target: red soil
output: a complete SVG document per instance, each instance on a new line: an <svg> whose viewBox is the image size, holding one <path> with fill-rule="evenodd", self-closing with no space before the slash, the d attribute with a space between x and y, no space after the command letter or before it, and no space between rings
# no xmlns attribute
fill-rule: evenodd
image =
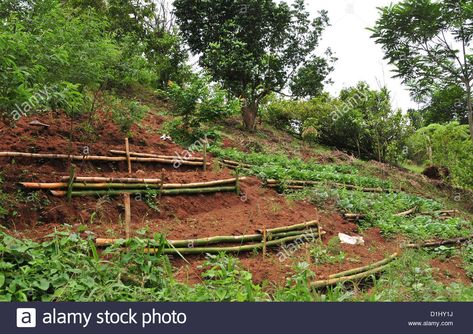
<svg viewBox="0 0 473 334"><path fill-rule="evenodd" d="M160 212L150 208L143 200L135 198L132 202L132 223L133 235L142 229L150 237L156 232L164 233L171 239L184 239L220 235L233 235L250 234L263 227L270 228L295 224L317 219L326 234L323 239L326 243L340 232L352 235L359 234L356 224L345 222L341 216L332 212L322 212L309 203L301 201L291 201L271 190L262 188L259 180L252 177L241 183L244 195L240 197L233 193L221 193L210 195L163 197L159 205ZM64 224L70 225L74 231L112 238L124 237L124 229L121 220L123 213L123 204L121 199L74 198L71 204L66 199L53 197L46 191L39 192L41 201L30 202L16 198L18 181L58 182L60 177L68 174L67 161L0 158L0 172L4 179L4 191L12 196L9 204L18 214L1 223L9 233L17 237L40 240L56 230L69 229ZM0 151L13 151L37 153L68 153L69 121L61 115L50 113L39 117L21 119L13 130L6 124L0 122ZM364 231L365 246L341 245L341 249L347 254L346 261L340 264L319 266L311 265L318 278L323 278L332 273L378 261L397 250L398 241L384 239L377 228ZM308 248L305 245L282 261L278 250L271 250L265 260L261 254L248 253L239 255L243 267L252 272L255 282L270 282L281 286L293 272L295 264L302 261L313 262L308 253ZM95 140L88 141L80 126L80 121L75 121L71 153L81 155L87 145L90 155L111 155L107 152L112 149L123 150L124 144L123 136L112 122L96 123ZM155 164L133 164L133 177L159 178L165 167L165 182L197 182L227 178L232 176L231 170L211 168L208 172L193 168L175 170L170 166ZM183 152L185 148L159 138L162 134L159 129L163 121L162 117L152 114L138 127L133 128L134 135L130 142L130 151L149 152L170 155ZM76 176L127 176L125 163L99 163L85 162L76 164ZM187 257L188 264L181 259L173 259L176 270L176 277L183 281L196 282L204 256ZM47 129L40 129L27 124L35 118L51 126ZM101 119L110 119L105 114ZM24 199L28 194L19 196Z"/></svg>
<svg viewBox="0 0 473 334"><path fill-rule="evenodd" d="M430 264L434 269L433 275L436 280L443 283L448 284L453 282L467 284L465 285L471 284L471 279L467 276L463 267L461 258L457 257L452 257L445 260L437 259L437 258L430 261Z"/></svg>

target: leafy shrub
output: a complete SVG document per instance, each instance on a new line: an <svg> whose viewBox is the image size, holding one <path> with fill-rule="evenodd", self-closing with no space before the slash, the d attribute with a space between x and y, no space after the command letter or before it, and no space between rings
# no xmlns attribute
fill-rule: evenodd
<svg viewBox="0 0 473 334"><path fill-rule="evenodd" d="M162 130L165 134L170 135L173 141L183 146L188 147L192 146L197 142L209 141L218 142L221 138L220 132L217 127L211 126L201 126L197 128L190 128L186 126L181 118L175 118L163 124Z"/></svg>
<svg viewBox="0 0 473 334"><path fill-rule="evenodd" d="M451 174L451 180L455 185L473 187L473 144L469 135L469 130L468 125L460 125L456 122L452 122L445 125L436 124L432 124L427 127L419 129L416 133L409 137L409 154L411 159L418 163L427 163L447 167Z"/></svg>
<svg viewBox="0 0 473 334"><path fill-rule="evenodd" d="M167 95L172 103L172 113L183 118L184 126L195 128L199 127L202 122L209 122L224 118L239 110L239 101L228 97L227 92L217 85L212 86L208 77L198 75L194 75L189 82L181 85L170 81L167 91Z"/></svg>
<svg viewBox="0 0 473 334"><path fill-rule="evenodd" d="M0 295L3 301L59 301L63 300L86 301L147 300L153 300L155 291L163 287L166 278L171 275L166 257L147 255L142 251L148 244L135 240L129 242L129 252L123 253L121 247L111 247L104 251L107 261L103 261L99 258L92 240L83 240L76 234L70 234L63 232L55 234L51 240L41 243L26 240L20 241L0 231L0 251L2 255L0 259Z"/></svg>
<svg viewBox="0 0 473 334"><path fill-rule="evenodd" d="M136 101L131 101L123 99L116 97L111 97L109 101L110 111L112 116L112 120L119 126L121 131L127 136L131 136L131 130L133 125L143 120L147 113L149 109L145 106Z"/></svg>
<svg viewBox="0 0 473 334"><path fill-rule="evenodd" d="M300 159L290 159L285 155L280 155L274 154L270 155L262 153L244 153L234 149L222 149L212 145L210 151L215 155L233 160L242 162L254 165L248 173L255 174L263 179L277 179L282 181L287 180L326 181L370 187L380 187L388 189L392 187L390 182L371 177L367 177L359 175L357 170L354 166L340 165L322 165L314 161L310 161L306 162Z"/></svg>

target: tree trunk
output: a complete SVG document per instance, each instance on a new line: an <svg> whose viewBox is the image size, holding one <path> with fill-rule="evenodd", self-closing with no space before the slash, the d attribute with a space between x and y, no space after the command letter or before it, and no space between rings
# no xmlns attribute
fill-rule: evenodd
<svg viewBox="0 0 473 334"><path fill-rule="evenodd" d="M243 121L245 128L246 129L250 131L254 131L256 127L256 123L258 107L258 103L256 102L246 102L242 107L242 115Z"/></svg>
<svg viewBox="0 0 473 334"><path fill-rule="evenodd" d="M471 93L472 93L471 89L471 85L467 84L466 86L467 96L467 101L468 119L470 131L470 135L473 142L473 110Z"/></svg>

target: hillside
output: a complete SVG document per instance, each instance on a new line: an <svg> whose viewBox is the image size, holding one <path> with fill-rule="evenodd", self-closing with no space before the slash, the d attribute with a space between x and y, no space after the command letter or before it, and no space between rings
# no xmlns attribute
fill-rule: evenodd
<svg viewBox="0 0 473 334"><path fill-rule="evenodd" d="M132 162L132 175L127 174L127 162L74 161L75 176L153 178L163 178L165 183L187 183L220 180L235 177L235 171L220 163L225 158L255 166L240 171L238 177L248 176L240 182L241 193L230 192L169 196L131 196L131 238L154 239L158 233L170 240L184 240L220 236L238 236L316 220L322 234L322 244L317 243L317 228L312 241L251 251L234 253L242 269L251 273L252 282L268 293L293 286L301 273L300 263L308 264L302 271L313 273L316 280L327 279L329 275L380 261L394 253L404 254L396 268L409 272L416 266L408 261L418 261L427 267L432 279L426 286L435 285L440 297L458 299L458 294L447 296L436 285L449 286L457 284L471 289L472 268L464 253L449 246L442 246L426 253L422 250L405 250L401 247L407 243L433 241L472 235L473 192L453 188L445 183L386 164L359 160L348 154L322 146L309 146L293 136L264 124L251 134L240 129L238 120L232 119L219 122L219 139L210 143L209 170L191 166L177 168L165 164ZM0 157L1 201L1 226L5 233L18 239L46 242L59 232L73 233L83 239L125 239L124 206L122 196L73 197L70 202L64 197L54 197L49 190L32 191L21 187L18 182L58 182L70 172L68 160ZM124 136L111 121L105 107L95 115L93 131L86 131L87 115L74 119L72 142L69 142L70 120L62 113L50 112L20 119L15 127L0 123L0 152L15 152L83 155L85 147L89 155L112 156L109 150L125 150ZM166 134L162 127L171 118L166 103L153 96L138 95L130 97L148 106L150 110L142 121L132 127L129 151L174 156L190 149L161 136ZM204 253L195 255L171 255L170 260L172 273L178 282L188 285L204 284L208 258ZM294 170L303 167L321 183L302 189L291 189L289 180L294 180ZM363 237L364 245L340 244L339 233ZM369 285L350 298L366 299L380 291ZM268 188L270 175L283 175L281 187ZM416 299L410 292L398 291L400 295L383 299ZM380 193L364 192L361 187L391 187ZM381 281L375 284L389 284L395 270L385 276L389 281ZM340 188L339 183L351 184L360 189ZM48 127L32 125L32 121L44 122ZM265 177L257 168L269 170L274 167ZM350 219L346 214L359 214L359 219ZM412 208L416 210L405 215L395 216ZM282 159L293 159L295 168ZM456 210L445 214L440 210ZM194 157L204 156L201 150Z"/></svg>

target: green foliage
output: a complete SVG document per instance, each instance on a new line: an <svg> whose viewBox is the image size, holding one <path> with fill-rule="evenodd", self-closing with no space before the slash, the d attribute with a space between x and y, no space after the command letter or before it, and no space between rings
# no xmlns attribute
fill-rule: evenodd
<svg viewBox="0 0 473 334"><path fill-rule="evenodd" d="M131 130L133 125L140 122L146 115L148 111L148 107L142 105L137 101L131 101L123 99L116 97L110 97L108 105L109 103L110 111L112 116L112 120L119 126L121 131L127 136L131 136Z"/></svg>
<svg viewBox="0 0 473 334"><path fill-rule="evenodd" d="M165 134L170 135L173 141L191 150L197 149L197 151L201 151L204 141L209 141L218 142L221 137L220 132L217 127L210 125L206 126L202 126L195 128L191 128L185 125L182 118L175 118L163 124L162 130Z"/></svg>
<svg viewBox="0 0 473 334"><path fill-rule="evenodd" d="M451 176L451 180L455 185L473 187L473 144L470 139L467 125L459 125L456 121L445 125L436 124L432 124L427 127L419 129L416 133L411 136L408 141L410 158L419 164L428 163L449 168Z"/></svg>
<svg viewBox="0 0 473 334"><path fill-rule="evenodd" d="M373 90L365 83L361 82L357 86L343 89L338 98L332 98L326 94L321 95L308 101L293 101L269 99L263 115L268 122L278 128L297 134L310 143L318 142L352 152L361 157L399 163L405 159L403 152L407 136L411 133L411 129L407 122L407 118L403 116L400 110L392 110L389 93L385 88L379 91Z"/></svg>
<svg viewBox="0 0 473 334"><path fill-rule="evenodd" d="M223 254L218 255L208 255L207 260L202 267L206 269L202 276L207 282L206 289L210 288L214 297L213 301L235 301L239 302L250 301L255 301L262 300L267 298L266 294L262 292L260 286L253 284L252 279L252 274L240 268L237 259ZM234 287L230 289L229 287Z"/></svg>
<svg viewBox="0 0 473 334"><path fill-rule="evenodd" d="M92 239L84 240L79 235L62 232L55 233L49 241L38 243L27 240L20 241L0 231L0 295L2 301L162 301L170 300L201 301L251 301L268 300L267 294L261 291L261 287L253 284L250 272L240 269L237 259L222 255L209 257L203 265L204 272L201 277L206 281L193 287L178 283L173 278L170 265L166 256L146 254L143 249L148 247L148 243L140 239L123 240L105 250L99 256ZM154 243L162 248L164 239L156 234ZM122 250L126 244L127 252Z"/></svg>
<svg viewBox="0 0 473 334"><path fill-rule="evenodd" d="M310 161L306 162L300 159L291 159L284 155L257 153L246 153L233 149L224 149L212 146L209 151L217 156L253 165L251 169L245 172L251 174L256 175L263 179L276 179L281 181L288 180L325 181L331 181L340 183L371 187L380 187L388 189L392 187L389 182L370 177L359 176L356 167L345 165L322 165L314 161Z"/></svg>
<svg viewBox="0 0 473 334"><path fill-rule="evenodd" d="M304 94L308 93L301 88L306 88L311 94L313 89L320 90L315 81L323 80L330 71L329 62L321 59L315 52L324 28L329 24L326 12L322 11L316 19L310 20L303 0L297 0L291 7L285 2L278 3L272 0L251 0L227 2L223 0L208 2L202 2L190 0L174 0L179 27L192 52L200 56L200 65L211 73L213 79L219 82L235 96L244 100L243 117L247 129L254 129L258 106L262 99L273 91L281 91L293 78L288 74L299 74L295 91ZM308 64L309 69L302 71L303 64ZM307 78L315 71L318 76Z"/></svg>
<svg viewBox="0 0 473 334"><path fill-rule="evenodd" d="M436 101L439 88L460 87L463 91L463 101L469 101L466 104L470 122L470 134L473 139L472 94L473 53L472 55L473 28L470 21L473 16L473 7L469 0L405 0L399 3L380 8L380 17L372 31L377 43L381 45L389 62L395 66L399 77L410 87L413 94L420 100L429 98ZM434 110L443 114L448 110ZM443 118L440 114L437 118Z"/></svg>
<svg viewBox="0 0 473 334"><path fill-rule="evenodd" d="M379 227L384 235L391 236L398 234L403 234L415 240L427 240L433 237L444 238L452 238L472 234L472 227L466 220L459 218L442 219L434 212L443 208L442 203L401 192L380 194L340 189L328 190L321 186L314 189L306 190L290 196L295 199L307 199L319 205L326 205L334 200L339 210L344 213L356 213L366 215L359 222L360 226L365 228L372 227ZM399 217L395 215L405 211L417 207L416 213L405 217Z"/></svg>
<svg viewBox="0 0 473 334"><path fill-rule="evenodd" d="M446 123L454 121L457 121L462 124L468 124L467 109L464 89L457 85L450 85L443 88L435 88L431 94L425 106L420 110L423 120L423 124L427 126L434 123Z"/></svg>
<svg viewBox="0 0 473 334"><path fill-rule="evenodd" d="M187 74L187 67L183 64L186 58L185 53L181 48L180 40L167 16L168 12L152 2L138 3L130 1L87 2L48 0L31 2L27 5L22 1L11 0L4 7L0 29L0 113L8 118L15 121L25 114L44 109L65 109L69 113L91 111L88 94L96 96L99 91L112 88L124 89L137 84L150 85L163 88L169 79L183 81L183 75ZM130 118L125 114L124 119Z"/></svg>
<svg viewBox="0 0 473 334"><path fill-rule="evenodd" d="M208 77L195 74L187 84L179 85L171 81L167 90L167 95L172 103L172 112L176 115L182 117L184 122L184 126L194 128L198 128L202 122L210 122L224 118L236 112L239 108L239 101L235 99L231 99L227 97L227 92L218 85L212 85Z"/></svg>
<svg viewBox="0 0 473 334"><path fill-rule="evenodd" d="M455 283L447 286L435 281L433 274L435 270L429 266L430 255L417 251L406 251L398 260L394 261L386 271L376 282L370 293L362 299L372 301L390 301L395 302L408 300L417 302L450 301L470 301L473 297L473 290L472 286L464 286ZM398 274L402 271L402 275Z"/></svg>
<svg viewBox="0 0 473 334"><path fill-rule="evenodd" d="M99 259L92 240L83 240L78 235L60 232L56 233L50 241L38 243L27 240L22 241L12 238L1 231L0 238L0 267L4 277L4 282L0 286L0 294L4 301L61 301L65 300L84 301L153 300L155 292L165 286L167 278L171 277L169 264L165 257L144 254L143 250L147 244L134 239L128 243L128 252L123 252L120 247L111 247L104 251L107 261Z"/></svg>
<svg viewBox="0 0 473 334"><path fill-rule="evenodd" d="M466 272L469 277L469 278L473 280L473 244L469 243L461 249L461 253L463 261L465 264L465 268Z"/></svg>
<svg viewBox="0 0 473 334"><path fill-rule="evenodd" d="M385 161L389 158L394 159L400 157L401 153L400 149L409 129L400 111L394 111L391 106L389 93L385 88L379 91L373 90L365 83L359 83L356 87L346 88L340 93L339 102L334 110L329 115L325 114L320 121L321 129L321 141L326 144L356 152L359 157L375 158L379 161Z"/></svg>
<svg viewBox="0 0 473 334"><path fill-rule="evenodd" d="M302 262L297 264L295 270L295 274L286 280L286 284L283 288L279 288L275 293L274 300L277 301L295 302L306 301L304 302L313 301L317 295L311 290L310 285L310 281L315 280L315 275L310 269L310 265L306 262Z"/></svg>
<svg viewBox="0 0 473 334"><path fill-rule="evenodd" d="M315 265L342 263L347 255L340 249L340 240L336 237L329 240L327 247L326 247L321 243L317 243L310 249L310 253L313 259Z"/></svg>

